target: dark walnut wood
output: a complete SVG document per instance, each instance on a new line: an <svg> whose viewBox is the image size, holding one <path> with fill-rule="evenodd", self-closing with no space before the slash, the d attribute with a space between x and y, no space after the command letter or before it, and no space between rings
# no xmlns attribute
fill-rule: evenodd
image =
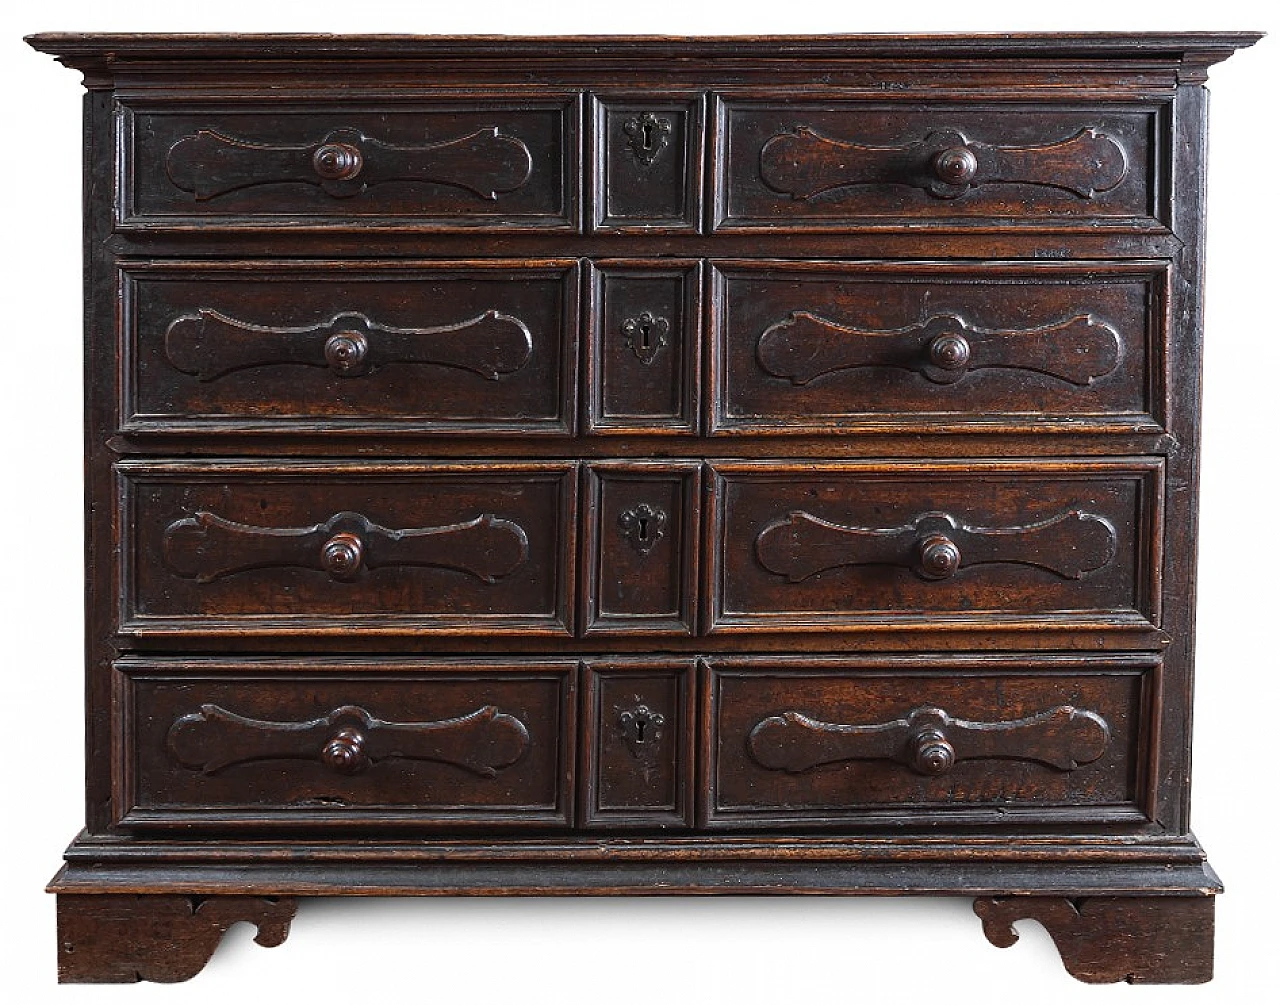
<svg viewBox="0 0 1280 1005"><path fill-rule="evenodd" d="M498 261L403 262L151 261L122 264L129 371L122 386L121 425L129 431L170 432L180 430L350 433L376 427L440 433L565 433L571 428L577 398L571 375L576 371L578 265L564 260L536 264Z"/></svg>
<svg viewBox="0 0 1280 1005"><path fill-rule="evenodd" d="M640 828L687 829L692 822L694 803L693 717L696 709L694 668L691 661L593 661L585 679L587 716L583 747L583 824L597 829Z"/></svg>
<svg viewBox="0 0 1280 1005"><path fill-rule="evenodd" d="M700 530L700 465L652 462L620 463L594 464L587 470L588 516L586 551L589 563L582 588L586 633L634 634L640 632L695 634Z"/></svg>
<svg viewBox="0 0 1280 1005"><path fill-rule="evenodd" d="M502 134L497 127L483 127L468 135L420 146L405 147L384 143L349 127L332 130L320 142L298 146L283 146L251 142L206 129L180 139L167 151L166 170L173 183L202 201L256 185L305 183L317 185L332 197L352 197L371 186L391 182L434 184L464 189L483 199L496 200L499 194L514 191L528 181L534 164L528 147L519 138Z"/></svg>
<svg viewBox="0 0 1280 1005"><path fill-rule="evenodd" d="M1032 146L1010 147L971 141L955 129L942 129L904 147L873 147L819 133L808 126L799 126L792 132L773 136L761 149L761 178L771 189L808 201L831 190L860 185L912 185L938 198L956 199L982 184L1022 184L1061 189L1086 199L1119 186L1128 169L1126 152L1115 139L1088 126L1067 139Z"/></svg>
<svg viewBox="0 0 1280 1005"><path fill-rule="evenodd" d="M924 775L946 775L960 759L1034 760L1066 771L1099 759L1110 740L1110 729L1100 715L1090 711L1061 706L1026 718L993 722L973 722L954 718L940 708L914 708L904 719L864 725L821 722L794 710L763 719L748 733L747 746L752 758L764 768L795 773L848 760L895 760Z"/></svg>
<svg viewBox="0 0 1280 1005"><path fill-rule="evenodd" d="M591 307L589 324L587 405L589 427L594 433L694 433L698 424L701 292L700 263L632 263L602 264L591 269Z"/></svg>
<svg viewBox="0 0 1280 1005"><path fill-rule="evenodd" d="M921 894L977 897L989 938L1008 945L1017 918L1043 920L1073 973L1091 980L1197 981L1210 976L1216 879L1189 827L1207 68L1259 37L1248 33L1055 35L622 38L38 35L29 41L85 74L86 718L86 822L50 889L58 895L64 981L181 980L197 972L230 923L256 921L263 944L282 940L295 896L487 894Z"/></svg>
<svg viewBox="0 0 1280 1005"><path fill-rule="evenodd" d="M822 623L837 627L870 622L903 623L931 615L987 625L992 617L1018 619L1041 626L1123 617L1158 620L1152 605L1157 591L1146 575L1160 560L1150 552L1156 542L1147 529L1159 525L1161 504L1155 471L1142 464L1062 466L1031 465L884 465L871 462L773 465L715 463L712 490L716 554L710 597L718 606L711 613L716 628L757 630Z"/></svg>
<svg viewBox="0 0 1280 1005"><path fill-rule="evenodd" d="M902 666L886 668L860 657L720 657L707 660L710 727L706 753L713 791L710 821L725 827L766 827L816 820L847 826L884 821L968 821L1069 819L1083 810L1092 820L1140 818L1151 779L1145 776L1143 723L1150 713L1151 670L1077 657L1058 665L990 667L990 672L932 666L908 674Z"/></svg>
<svg viewBox="0 0 1280 1005"><path fill-rule="evenodd" d="M923 323L892 331L858 331L809 312L794 312L765 330L757 343L756 355L765 372L800 386L841 370L880 366L908 369L937 384L954 384L973 371L996 368L1031 371L1084 387L1114 371L1119 359L1119 339L1114 329L1087 316L1078 316L1034 329L1005 332L983 331L955 315L934 316Z"/></svg>
<svg viewBox="0 0 1280 1005"><path fill-rule="evenodd" d="M1087 268L1074 263L911 263L749 262L716 263L720 311L712 338L720 379L715 429L728 432L837 433L850 427L896 427L928 415L931 428L959 429L1085 427L1120 435L1137 427L1161 428L1166 414L1165 379L1157 364L1164 323L1153 311L1167 301L1169 274L1162 265L1110 262Z"/></svg>
<svg viewBox="0 0 1280 1005"><path fill-rule="evenodd" d="M125 603L135 630L223 630L234 624L247 631L323 630L336 624L386 626L392 620L440 631L569 631L574 596L572 543L575 535L576 467L568 463L495 465L331 464L268 461L209 466L129 466L122 470L122 489L135 521L124 544L134 566Z"/></svg>
<svg viewBox="0 0 1280 1005"><path fill-rule="evenodd" d="M892 565L911 569L924 579L944 579L973 566L1004 563L1036 566L1065 579L1077 579L1104 566L1115 556L1116 534L1107 519L1074 509L1025 526L979 527L964 525L949 513L923 513L902 527L866 528L832 524L800 509L763 529L756 539L756 553L761 564L771 572L786 576L790 582L800 582L825 571L859 565Z"/></svg>
<svg viewBox="0 0 1280 1005"><path fill-rule="evenodd" d="M1071 224L1092 219L1142 226L1166 219L1153 198L1150 170L1161 157L1152 135L1159 132L1157 111L1139 106L1018 108L964 103L943 107L921 101L903 109L898 102L830 103L750 101L726 95L722 112L728 144L726 169L728 189L719 224L724 229L765 226L799 229L815 225L852 229L875 220L963 218L969 220L1007 219L1019 227Z"/></svg>
<svg viewBox="0 0 1280 1005"><path fill-rule="evenodd" d="M1053 939L1070 974L1087 983L1127 983L1198 984L1213 979L1214 897L1089 897L1075 900L1055 897L1020 897L980 898L973 904L988 939L998 947L1009 948L1019 939L1014 923L1022 919L1040 921Z"/></svg>
<svg viewBox="0 0 1280 1005"><path fill-rule="evenodd" d="M701 225L704 147L703 96L698 93L667 93L648 87L643 94L593 96L594 141L599 157L594 166L594 226L597 231L627 233L651 233L656 228L671 231L696 231Z"/></svg>
<svg viewBox="0 0 1280 1005"><path fill-rule="evenodd" d="M215 824L223 828L269 830L295 826L376 829L413 823L436 830L502 826L563 826L572 815L572 798L559 768L574 752L577 661L369 662L278 658L247 666L204 663L188 674L153 659L118 664L124 706L129 709L128 759L118 766L119 804L125 826L142 830Z"/></svg>
<svg viewBox="0 0 1280 1005"><path fill-rule="evenodd" d="M58 896L58 973L60 983L134 983L140 981L170 983L189 980L203 969L228 928L244 920L256 926L255 942L264 947L276 947L285 941L296 909L295 898L235 896L127 895L63 895Z"/></svg>
<svg viewBox="0 0 1280 1005"><path fill-rule="evenodd" d="M580 192L574 148L579 117L578 98L562 92L487 100L418 99L415 109L401 104L375 112L319 106L298 93L218 102L218 110L205 112L180 104L158 108L132 104L120 111L126 169L121 197L127 225L143 227L186 221L289 228L300 222L318 225L355 218L386 225L416 225L441 230L471 229L516 230L571 226Z"/></svg>
<svg viewBox="0 0 1280 1005"><path fill-rule="evenodd" d="M167 747L183 766L208 774L253 761L279 759L318 759L327 767L344 774L356 774L387 758L396 757L452 764L489 779L521 758L529 744L529 731L522 721L489 705L453 719L419 723L398 723L378 719L359 706L345 706L320 718L304 722L274 722L244 717L215 705L203 705L199 711L180 717L168 731Z"/></svg>
<svg viewBox="0 0 1280 1005"><path fill-rule="evenodd" d="M163 547L166 565L176 574L203 584L252 570L295 567L326 571L334 580L354 580L362 569L414 566L449 569L466 573L492 584L517 569L529 557L529 536L519 525L488 512L461 523L437 527L396 529L381 527L359 513L340 513L321 524L300 528L251 526L231 521L205 510L174 522L165 530Z"/></svg>
<svg viewBox="0 0 1280 1005"><path fill-rule="evenodd" d="M166 331L166 355L177 370L210 382L235 371L279 365L326 366L339 376L355 377L387 364L427 364L466 370L493 381L519 371L530 358L534 343L528 327L520 319L493 309L454 324L411 330L387 328L358 313L339 314L311 328L277 328L255 325L222 314L204 307L175 320Z"/></svg>

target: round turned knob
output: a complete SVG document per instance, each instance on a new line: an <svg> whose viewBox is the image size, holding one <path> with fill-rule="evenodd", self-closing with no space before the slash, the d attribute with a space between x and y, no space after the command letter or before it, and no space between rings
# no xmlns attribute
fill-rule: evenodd
<svg viewBox="0 0 1280 1005"><path fill-rule="evenodd" d="M941 579L951 576L959 569L961 558L960 551L956 544L944 534L938 533L924 538L919 544L919 565L921 574L930 579Z"/></svg>
<svg viewBox="0 0 1280 1005"><path fill-rule="evenodd" d="M356 728L348 727L341 730L328 741L321 753L321 760L328 767L345 774L354 774L368 766L369 760L364 750L366 739Z"/></svg>
<svg viewBox="0 0 1280 1005"><path fill-rule="evenodd" d="M368 353L368 341L364 335L355 331L344 331L333 334L325 343L324 351L326 362L337 374L344 375L356 370L364 363Z"/></svg>
<svg viewBox="0 0 1280 1005"><path fill-rule="evenodd" d="M958 146L943 150L935 156L933 165L936 175L944 182L954 185L962 185L971 181L977 173L978 163L975 154L968 147Z"/></svg>
<svg viewBox="0 0 1280 1005"><path fill-rule="evenodd" d="M363 157L358 147L347 143L336 142L322 144L314 151L312 159L313 169L321 178L332 181L349 180L359 174L363 165Z"/></svg>
<svg viewBox="0 0 1280 1005"><path fill-rule="evenodd" d="M936 776L944 774L952 768L955 762L955 751L943 732L937 728L923 730L912 738L910 752L912 765L919 773L930 776Z"/></svg>
<svg viewBox="0 0 1280 1005"><path fill-rule="evenodd" d="M321 553L321 561L324 568L334 579L347 580L354 578L362 565L364 548L360 538L350 533L337 533L324 544Z"/></svg>
<svg viewBox="0 0 1280 1005"><path fill-rule="evenodd" d="M930 361L939 368L950 371L963 370L971 360L971 346L962 335L951 333L936 336L929 344L928 353Z"/></svg>

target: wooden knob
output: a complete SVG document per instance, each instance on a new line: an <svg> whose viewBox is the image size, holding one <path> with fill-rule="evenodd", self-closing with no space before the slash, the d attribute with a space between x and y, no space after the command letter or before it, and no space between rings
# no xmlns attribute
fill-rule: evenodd
<svg viewBox="0 0 1280 1005"><path fill-rule="evenodd" d="M936 174L942 181L952 185L964 185L973 179L977 172L978 164L975 154L968 147L958 146L943 150L935 156L933 166Z"/></svg>
<svg viewBox="0 0 1280 1005"><path fill-rule="evenodd" d="M925 577L931 579L941 579L949 577L957 571L960 565L961 557L960 551L956 544L944 534L936 533L924 538L919 545L919 571Z"/></svg>
<svg viewBox="0 0 1280 1005"><path fill-rule="evenodd" d="M326 342L324 349L326 362L338 375L350 375L359 370L367 358L368 350L368 341L364 335L355 331L344 331L333 334Z"/></svg>
<svg viewBox="0 0 1280 1005"><path fill-rule="evenodd" d="M911 763L914 769L920 773L929 776L939 776L951 770L955 762L955 750L941 729L931 728L920 731L912 738L910 747Z"/></svg>
<svg viewBox="0 0 1280 1005"><path fill-rule="evenodd" d="M327 742L321 753L321 760L327 767L344 774L355 774L367 767L370 762L365 751L365 738L359 730L349 726L339 731Z"/></svg>
<svg viewBox="0 0 1280 1005"><path fill-rule="evenodd" d="M928 352L930 361L939 368L950 371L962 370L969 364L971 357L971 348L967 340L961 335L953 333L946 333L936 337L929 343Z"/></svg>
<svg viewBox="0 0 1280 1005"><path fill-rule="evenodd" d="M352 179L360 173L363 165L363 156L357 147L348 143L335 142L321 144L313 153L312 164L317 175L326 180L335 181Z"/></svg>
<svg viewBox="0 0 1280 1005"><path fill-rule="evenodd" d="M335 580L350 580L356 576L362 564L364 550L362 541L354 534L344 532L336 534L325 543L321 552L321 561L324 568Z"/></svg>

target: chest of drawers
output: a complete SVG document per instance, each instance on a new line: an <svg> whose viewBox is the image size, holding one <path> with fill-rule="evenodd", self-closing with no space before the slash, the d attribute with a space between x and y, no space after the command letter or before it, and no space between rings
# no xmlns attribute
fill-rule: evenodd
<svg viewBox="0 0 1280 1005"><path fill-rule="evenodd" d="M1215 877L1188 826L1206 68L1257 35L1188 35L686 39L512 39L43 35L30 42L85 73L88 612L87 820L56 879L63 981L184 980L200 970L228 925L248 919L275 945L303 896L576 893L911 893L973 896L988 939L1009 946L1017 919L1041 920L1083 980L1198 982L1211 976Z"/></svg>

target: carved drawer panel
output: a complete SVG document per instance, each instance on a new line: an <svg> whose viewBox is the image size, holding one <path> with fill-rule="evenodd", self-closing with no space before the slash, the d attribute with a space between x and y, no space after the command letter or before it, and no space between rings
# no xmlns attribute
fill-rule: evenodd
<svg viewBox="0 0 1280 1005"><path fill-rule="evenodd" d="M126 632L330 633L412 632L565 634L571 631L576 466L571 463L449 464L274 461L178 463L127 461L118 466L122 523L130 535L122 542L121 622Z"/></svg>
<svg viewBox="0 0 1280 1005"><path fill-rule="evenodd" d="M326 659L295 659L222 661L131 658L117 662L118 716L123 745L114 772L115 800L121 824L138 827L397 826L560 826L571 822L576 663L569 661L430 664L405 660Z"/></svg>
<svg viewBox="0 0 1280 1005"><path fill-rule="evenodd" d="M298 104L288 101L218 103L201 109L190 104L126 103L120 109L121 186L116 217L124 228L215 227L356 229L370 226L432 230L479 229L490 230L577 229L580 164L578 130L580 100L575 94L503 99L425 100L378 108L352 100Z"/></svg>
<svg viewBox="0 0 1280 1005"><path fill-rule="evenodd" d="M578 286L576 263L562 260L539 262L155 262L125 265L122 277L127 349L122 377L124 428L130 431L366 431L375 427L416 432L567 433L573 424Z"/></svg>
<svg viewBox="0 0 1280 1005"><path fill-rule="evenodd" d="M723 230L763 227L800 230L903 226L906 219L942 225L1069 229L1103 225L1142 230L1167 228L1170 219L1164 194L1168 168L1169 105L1113 104L1079 107L1057 105L952 103L906 108L892 104L726 99L718 107L717 227Z"/></svg>
<svg viewBox="0 0 1280 1005"><path fill-rule="evenodd" d="M841 432L853 428L919 426L931 429L1155 431L1162 427L1165 412L1162 367L1169 269L1164 263L849 264L821 262L731 262L716 265L717 315L714 329L717 393L716 431Z"/></svg>
<svg viewBox="0 0 1280 1005"><path fill-rule="evenodd" d="M1151 791L1148 719L1158 661L1149 657L988 657L919 657L800 660L789 658L715 658L709 663L705 728L709 826L744 827L794 823L815 825L891 825L942 818L949 822L1015 824L1033 821L1145 821Z"/></svg>
<svg viewBox="0 0 1280 1005"><path fill-rule="evenodd" d="M594 462L587 472L586 529L583 596L585 609L584 624L587 633L644 633L693 634L695 630L699 549L701 463L697 462L653 462Z"/></svg>
<svg viewBox="0 0 1280 1005"><path fill-rule="evenodd" d="M594 206L593 222L597 230L619 232L637 232L699 230L701 218L703 142L701 95L679 94L660 95L648 90L641 96L609 96L592 99L595 141L592 161Z"/></svg>
<svg viewBox="0 0 1280 1005"><path fill-rule="evenodd" d="M712 486L711 630L815 630L830 628L1019 627L1029 629L1158 626L1162 466L1154 459L1011 462L716 463Z"/></svg>
<svg viewBox="0 0 1280 1005"><path fill-rule="evenodd" d="M589 827L683 828L691 825L694 811L695 679L693 660L622 659L592 662L586 669L581 772L583 821Z"/></svg>
<svg viewBox="0 0 1280 1005"><path fill-rule="evenodd" d="M594 433L688 433L697 431L701 314L701 270L699 262L666 259L655 261L601 261L590 269L591 295L588 317L588 425Z"/></svg>

